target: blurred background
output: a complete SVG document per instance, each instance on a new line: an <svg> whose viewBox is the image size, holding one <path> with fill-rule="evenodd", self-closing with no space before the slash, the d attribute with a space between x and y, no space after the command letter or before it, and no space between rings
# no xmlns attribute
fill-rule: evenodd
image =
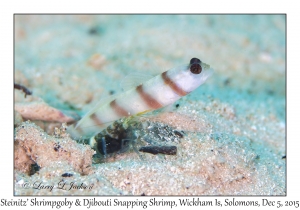
<svg viewBox="0 0 300 210"><path fill-rule="evenodd" d="M205 92L226 101L239 99L241 93L247 93L251 100L258 98L269 104L270 97L279 101L270 107L283 121L285 117L285 41L285 15L279 15L35 15L15 15L15 81L26 85L50 104L63 108L73 107L79 112L86 109L86 105L93 104L102 97L110 93L116 93L122 89L118 86L123 77L133 72L149 73L155 75L179 65L187 63L193 57L197 57L214 68L216 74L207 82L210 89ZM228 88L233 91L228 93Z"/></svg>

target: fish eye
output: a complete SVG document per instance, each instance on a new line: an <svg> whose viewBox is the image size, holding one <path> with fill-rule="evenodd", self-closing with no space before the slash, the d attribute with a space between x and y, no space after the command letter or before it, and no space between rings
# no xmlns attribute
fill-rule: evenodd
<svg viewBox="0 0 300 210"><path fill-rule="evenodd" d="M192 65L194 63L201 63L201 60L197 58L192 58L190 61L190 65Z"/></svg>
<svg viewBox="0 0 300 210"><path fill-rule="evenodd" d="M201 60L197 58L192 58L190 61L190 71L194 74L200 74L202 72L202 68L200 64L201 62Z"/></svg>

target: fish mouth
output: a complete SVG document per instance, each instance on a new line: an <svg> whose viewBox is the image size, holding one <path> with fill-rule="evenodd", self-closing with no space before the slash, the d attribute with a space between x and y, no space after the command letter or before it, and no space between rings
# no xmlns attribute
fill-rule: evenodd
<svg viewBox="0 0 300 210"><path fill-rule="evenodd" d="M210 65L203 63L201 63L202 69L203 69L200 75L200 80L203 82L201 82L202 84L210 77L214 74L214 69L210 67Z"/></svg>

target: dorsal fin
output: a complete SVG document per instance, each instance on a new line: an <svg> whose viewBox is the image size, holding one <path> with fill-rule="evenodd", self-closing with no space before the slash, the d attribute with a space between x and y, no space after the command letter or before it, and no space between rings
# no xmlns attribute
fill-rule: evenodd
<svg viewBox="0 0 300 210"><path fill-rule="evenodd" d="M152 77L153 79L153 75L146 74L142 73L133 73L126 76L125 77L122 81L120 85L123 91L126 91L136 87L151 79Z"/></svg>

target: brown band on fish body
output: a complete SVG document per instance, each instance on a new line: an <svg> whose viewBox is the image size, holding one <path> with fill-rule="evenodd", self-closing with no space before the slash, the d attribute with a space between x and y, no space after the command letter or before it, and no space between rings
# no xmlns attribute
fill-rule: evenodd
<svg viewBox="0 0 300 210"><path fill-rule="evenodd" d="M151 108L153 109L157 109L162 107L162 105L150 95L144 91L143 87L141 86L143 85L140 85L136 87L136 90L145 103Z"/></svg>
<svg viewBox="0 0 300 210"><path fill-rule="evenodd" d="M94 124L99 125L103 124L103 123L95 113L94 112L91 116L90 114L90 119L91 119L96 123Z"/></svg>
<svg viewBox="0 0 300 210"><path fill-rule="evenodd" d="M116 103L116 100L114 100L110 103L110 107L116 112L118 116L128 116L130 115L128 111L127 111Z"/></svg>
<svg viewBox="0 0 300 210"><path fill-rule="evenodd" d="M169 77L168 78L167 72L163 72L165 73L162 73L162 79L163 79L165 84L169 86L175 93L181 96L184 96L188 94L189 93L185 91L181 88Z"/></svg>

